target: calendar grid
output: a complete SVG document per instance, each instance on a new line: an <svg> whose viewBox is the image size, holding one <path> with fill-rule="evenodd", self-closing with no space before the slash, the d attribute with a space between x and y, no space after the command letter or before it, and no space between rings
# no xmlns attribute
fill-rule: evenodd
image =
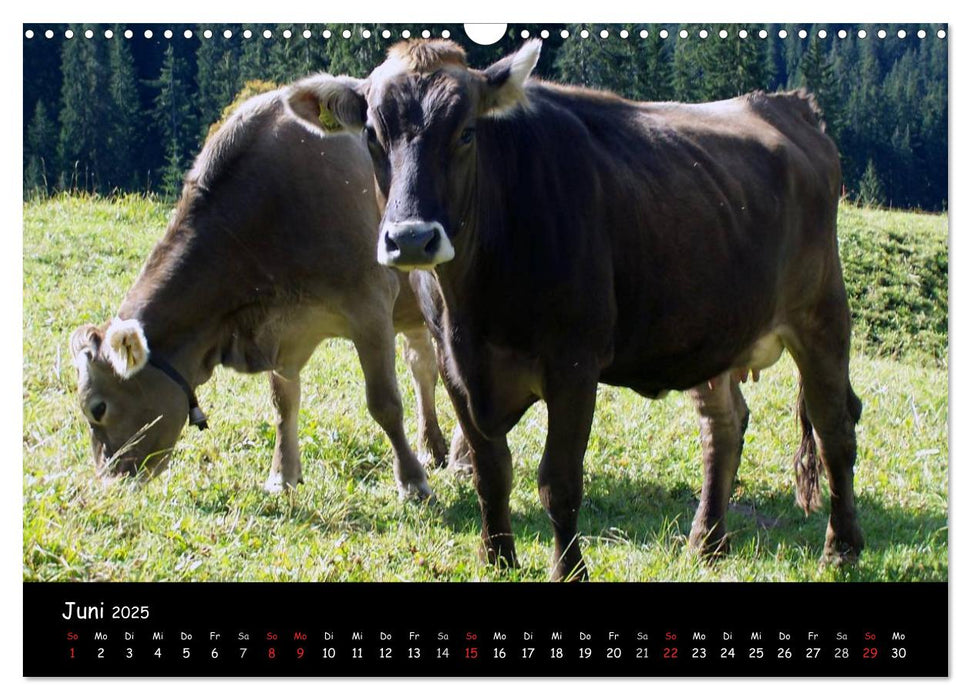
<svg viewBox="0 0 971 700"><path fill-rule="evenodd" d="M947 676L947 583L879 584L465 584L177 584L28 584L23 585L26 609L24 674L28 676L849 676ZM495 613L500 600L505 612Z"/></svg>

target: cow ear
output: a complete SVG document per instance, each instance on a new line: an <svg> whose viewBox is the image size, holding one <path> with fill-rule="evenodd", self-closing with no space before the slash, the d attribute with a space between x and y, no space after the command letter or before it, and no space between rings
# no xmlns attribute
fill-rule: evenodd
<svg viewBox="0 0 971 700"><path fill-rule="evenodd" d="M538 38L525 43L517 52L498 61L483 72L485 80L481 110L482 116L499 116L525 101L524 84L538 62L542 44Z"/></svg>
<svg viewBox="0 0 971 700"><path fill-rule="evenodd" d="M325 74L307 77L293 85L287 90L284 101L292 115L306 126L317 132L332 133L346 131L358 132L365 127L367 104L360 86L365 81L345 76L335 77Z"/></svg>
<svg viewBox="0 0 971 700"><path fill-rule="evenodd" d="M89 361L96 357L100 349L103 337L100 329L92 324L87 324L80 327L73 332L70 337L69 344L72 357L76 363Z"/></svg>
<svg viewBox="0 0 971 700"><path fill-rule="evenodd" d="M116 318L110 324L105 332L104 355L116 373L124 379L128 379L139 371L148 363L149 349L141 323L135 319L123 320Z"/></svg>

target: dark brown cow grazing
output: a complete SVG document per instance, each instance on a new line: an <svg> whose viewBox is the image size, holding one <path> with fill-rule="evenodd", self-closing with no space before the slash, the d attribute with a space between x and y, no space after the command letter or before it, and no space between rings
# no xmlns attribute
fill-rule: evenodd
<svg viewBox="0 0 971 700"><path fill-rule="evenodd" d="M81 406L89 423L99 472L155 474L164 467L188 417L196 424L205 418L200 412L190 415L194 388L207 381L218 364L244 372L269 372L274 405L279 414L273 463L265 488L276 492L302 481L297 425L300 397L300 371L322 339L341 336L353 340L364 372L368 409L392 441L397 486L402 496L430 496L425 472L407 444L394 366L396 330L406 333L407 359L416 383L422 438L437 462L446 460L446 447L435 416L434 394L437 372L432 345L415 298L403 274L378 265L373 254L380 214L373 192L373 171L366 151L358 139L310 134L286 110L280 90L249 100L210 138L196 161L164 238L157 244L114 320L101 327L83 326L72 335L71 345L78 371Z"/></svg>
<svg viewBox="0 0 971 700"><path fill-rule="evenodd" d="M862 408L850 385L848 370L850 321L834 229L841 178L837 150L824 132L813 100L802 94L759 94L703 105L632 103L612 94L527 80L541 49L536 41L481 72L467 68L461 48L447 41L400 43L366 80L321 76L296 84L288 103L311 126L365 131L385 207L377 258L410 271L438 345L439 365L469 441L482 513L483 541L490 561L516 563L508 503L513 475L506 434L534 401L546 400L549 417L546 446L539 468L539 495L555 527L555 579L585 577L577 532L583 461L599 382L629 387L650 398L672 389L690 391L700 413L705 475L689 542L709 552L721 549L725 536L724 517L739 461L748 414L738 379L773 365L785 347L793 356L801 373L803 437L796 464L800 504L809 509L818 501L817 468L825 465L831 488L831 512L823 556L830 561L854 558L864 545L854 506L855 426Z"/></svg>

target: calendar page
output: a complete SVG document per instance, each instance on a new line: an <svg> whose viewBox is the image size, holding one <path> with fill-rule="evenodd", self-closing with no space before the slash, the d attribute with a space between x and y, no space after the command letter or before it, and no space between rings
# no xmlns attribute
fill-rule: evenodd
<svg viewBox="0 0 971 700"><path fill-rule="evenodd" d="M939 677L948 675L949 415L948 25L944 24L121 24L23 24L23 570L25 676L584 677Z"/></svg>

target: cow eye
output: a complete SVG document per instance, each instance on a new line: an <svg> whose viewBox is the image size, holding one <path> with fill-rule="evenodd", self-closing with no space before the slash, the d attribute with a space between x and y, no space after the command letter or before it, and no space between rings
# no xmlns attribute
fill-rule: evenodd
<svg viewBox="0 0 971 700"><path fill-rule="evenodd" d="M462 132L460 136L460 140L462 144L467 144L471 143L475 135L475 127L466 127Z"/></svg>
<svg viewBox="0 0 971 700"><path fill-rule="evenodd" d="M105 415L107 407L105 401L98 401L90 406L89 408L91 415L95 422L100 422Z"/></svg>
<svg viewBox="0 0 971 700"><path fill-rule="evenodd" d="M384 151L378 139L375 129L368 125L365 129L365 134L367 146L372 159L376 162L380 162L384 157Z"/></svg>

